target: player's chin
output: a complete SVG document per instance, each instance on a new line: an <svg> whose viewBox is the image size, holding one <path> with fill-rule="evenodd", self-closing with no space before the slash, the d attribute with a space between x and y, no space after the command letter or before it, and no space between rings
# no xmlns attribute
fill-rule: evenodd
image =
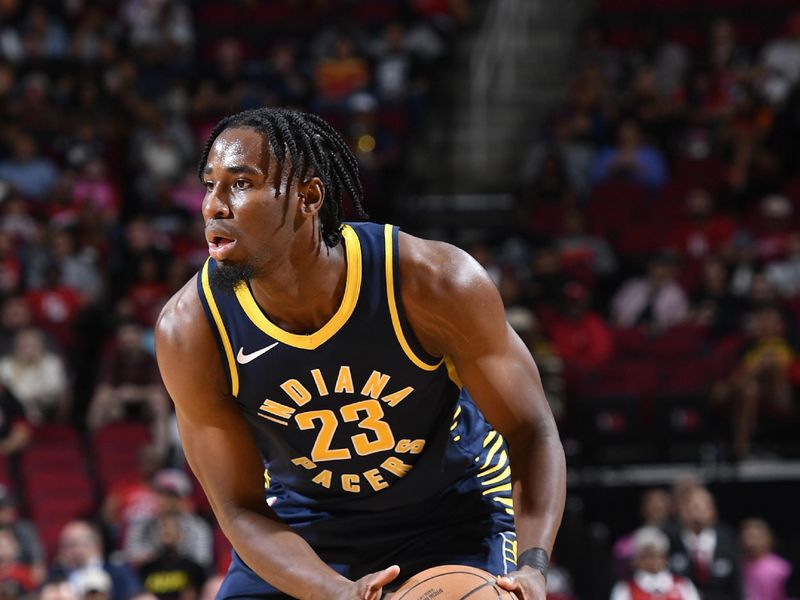
<svg viewBox="0 0 800 600"><path fill-rule="evenodd" d="M211 275L213 282L223 288L231 288L241 281L250 279L253 274L253 270L252 266L246 263L228 259L221 261L217 261L217 267Z"/></svg>

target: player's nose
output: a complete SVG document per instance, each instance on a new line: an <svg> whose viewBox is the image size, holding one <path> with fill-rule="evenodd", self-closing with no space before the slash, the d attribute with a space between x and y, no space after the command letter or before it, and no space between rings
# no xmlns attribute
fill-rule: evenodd
<svg viewBox="0 0 800 600"><path fill-rule="evenodd" d="M222 197L221 190L222 186L218 185L206 192L202 206L202 213L205 220L224 218L230 217L231 213L230 206L226 198Z"/></svg>

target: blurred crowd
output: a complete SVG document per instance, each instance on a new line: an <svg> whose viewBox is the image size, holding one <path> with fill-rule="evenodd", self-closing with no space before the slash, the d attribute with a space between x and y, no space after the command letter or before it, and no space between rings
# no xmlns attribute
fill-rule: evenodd
<svg viewBox="0 0 800 600"><path fill-rule="evenodd" d="M574 438L575 461L664 460L681 451L675 441L712 442L717 456L734 462L764 455L797 456L798 388L800 381L800 151L800 14L772 7L753 20L757 2L698 3L664 0L646 8L635 2L605 0L583 33L565 103L555 107L522 161L516 229L495 243L475 245L471 252L493 275L507 306L509 319L529 344L541 368L547 391L565 436ZM627 448L611 448L615 439Z"/></svg>
<svg viewBox="0 0 800 600"><path fill-rule="evenodd" d="M196 178L196 165L204 139L218 119L233 112L263 105L294 107L322 114L343 134L359 160L368 199L366 209L376 218L388 212L404 146L423 119L432 80L455 36L472 20L469 0L240 0L228 1L148 0L0 0L0 408L0 598L151 600L213 598L217 575L226 569L230 550L195 482L183 464L172 412L153 357L152 327L165 300L185 283L208 256L199 212L204 190Z"/></svg>

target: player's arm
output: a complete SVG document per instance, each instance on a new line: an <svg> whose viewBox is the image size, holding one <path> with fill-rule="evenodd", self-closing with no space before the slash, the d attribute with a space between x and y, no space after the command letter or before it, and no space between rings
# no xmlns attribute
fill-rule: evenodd
<svg viewBox="0 0 800 600"><path fill-rule="evenodd" d="M223 530L242 559L261 577L277 588L295 598L345 599L372 598L370 594L357 595L357 589L369 591L369 582L351 582L328 567L305 541L278 518L265 502L262 461L246 422L238 411L235 400L231 395L214 337L196 292L196 280L194 279L171 299L160 315L156 328L156 346L158 362L165 385L175 404L177 420L186 457L205 492ZM385 582L378 573L375 599L380 596L380 586L396 577L396 567Z"/></svg>
<svg viewBox="0 0 800 600"><path fill-rule="evenodd" d="M482 268L469 255L450 245L422 240L401 233L400 240L400 262L402 299L412 327L423 347L432 355L450 357L464 385L489 421L506 440L509 450L518 548L520 553L530 548L543 548L550 556L563 511L566 489L566 470L563 449L553 417L543 392L539 373L528 349L507 323L503 305L496 287ZM536 584L536 595L544 593L543 580ZM530 572L532 578L539 578L542 574Z"/></svg>

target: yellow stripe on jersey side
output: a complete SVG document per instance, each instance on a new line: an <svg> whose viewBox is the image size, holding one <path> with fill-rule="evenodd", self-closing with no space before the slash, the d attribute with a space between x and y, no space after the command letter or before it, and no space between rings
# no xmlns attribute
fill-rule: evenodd
<svg viewBox="0 0 800 600"><path fill-rule="evenodd" d="M241 306L252 322L265 333L278 341L297 348L309 350L316 349L335 335L351 316L356 306L360 292L362 276L362 262L360 242L356 233L350 226L345 225L342 229L346 252L347 272L344 296L341 304L335 314L324 326L314 333L307 335L296 334L285 331L270 321L259 307L246 283L242 282L236 286L235 292Z"/></svg>
<svg viewBox="0 0 800 600"><path fill-rule="evenodd" d="M393 266L393 232L391 224L386 224L384 229L385 241L385 267L387 287L387 294L390 313L394 331L398 341L408 358L419 368L428 371L435 371L442 363L443 359L436 364L432 365L420 359L413 351L409 345L403 332L399 317L395 292Z"/></svg>
<svg viewBox="0 0 800 600"><path fill-rule="evenodd" d="M234 355L228 335L224 325L209 283L208 266L208 258L203 267L201 275L201 282L206 301L209 307L221 339L229 368L231 384L231 392L234 397L238 397L239 385L238 371L235 362Z"/></svg>
<svg viewBox="0 0 800 600"><path fill-rule="evenodd" d="M450 357L446 356L444 358L447 369L449 379L460 389L464 387L458 374L455 366Z"/></svg>

